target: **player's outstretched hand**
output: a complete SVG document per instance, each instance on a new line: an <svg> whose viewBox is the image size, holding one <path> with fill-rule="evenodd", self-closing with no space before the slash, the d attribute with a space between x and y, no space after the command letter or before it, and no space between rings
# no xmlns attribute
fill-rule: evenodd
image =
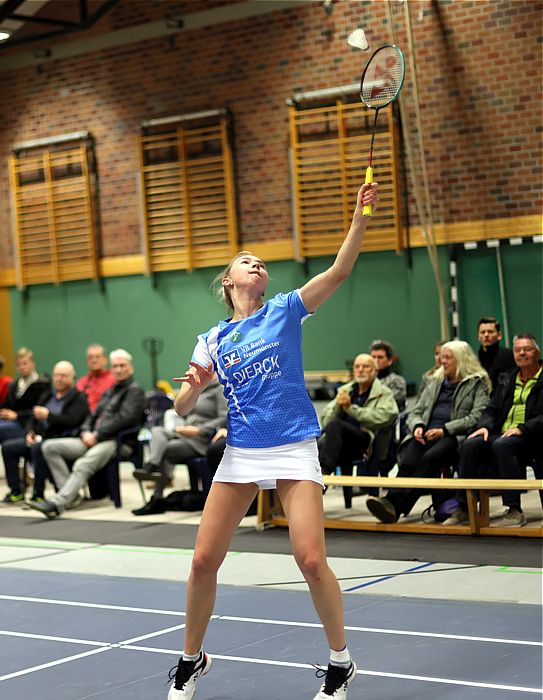
<svg viewBox="0 0 543 700"><path fill-rule="evenodd" d="M372 205L374 213L376 211L379 199L378 194L378 183L375 182L371 183L367 183L363 184L358 192L357 199L357 210L362 211L365 206Z"/></svg>
<svg viewBox="0 0 543 700"><path fill-rule="evenodd" d="M211 363L208 365L207 369L191 361L189 364L189 368L182 377L173 378L173 381L185 383L193 387L201 389L208 385L211 381L214 373L213 367Z"/></svg>

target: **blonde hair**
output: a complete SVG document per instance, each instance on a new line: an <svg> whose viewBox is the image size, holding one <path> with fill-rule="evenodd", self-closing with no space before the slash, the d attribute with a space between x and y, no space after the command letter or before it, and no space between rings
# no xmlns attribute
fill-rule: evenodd
<svg viewBox="0 0 543 700"><path fill-rule="evenodd" d="M231 296L231 290L226 287L222 284L223 281L229 274L235 261L243 257L250 256L255 257L251 251L246 250L242 250L235 255L224 269L215 276L210 286L215 292L217 298L227 306L231 312L235 311Z"/></svg>
<svg viewBox="0 0 543 700"><path fill-rule="evenodd" d="M439 362L438 363L434 363L434 365L424 373L423 377L431 377L435 375L435 373L439 368L441 366ZM442 340L435 343L434 348L434 354L439 346L440 352L444 344L449 341Z"/></svg>
<svg viewBox="0 0 543 700"><path fill-rule="evenodd" d="M461 381L469 377L478 377L482 379L490 392L492 388L492 384L488 374L482 366L470 345L467 342L459 340L452 340L443 344L441 350L449 349L453 355L457 365L455 375L455 381ZM445 374L443 367L439 367L433 375L438 381L443 381Z"/></svg>
<svg viewBox="0 0 543 700"><path fill-rule="evenodd" d="M34 362L34 356L31 350L26 347L20 347L16 353L15 358L17 360L24 358L27 358Z"/></svg>

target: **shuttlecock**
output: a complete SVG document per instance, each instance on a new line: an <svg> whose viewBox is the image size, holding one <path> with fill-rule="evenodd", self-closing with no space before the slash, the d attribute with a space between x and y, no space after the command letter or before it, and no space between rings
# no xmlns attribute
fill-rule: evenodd
<svg viewBox="0 0 543 700"><path fill-rule="evenodd" d="M349 45L355 48L363 50L367 50L369 47L365 34L364 30L360 28L357 28L350 34L347 40Z"/></svg>

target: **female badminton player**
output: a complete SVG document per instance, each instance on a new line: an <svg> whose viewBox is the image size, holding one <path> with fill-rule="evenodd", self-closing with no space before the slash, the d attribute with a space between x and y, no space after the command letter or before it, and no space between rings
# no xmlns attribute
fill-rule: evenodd
<svg viewBox="0 0 543 700"><path fill-rule="evenodd" d="M320 433L319 422L304 385L301 343L301 323L329 298L350 273L356 260L370 218L363 215L363 207L377 204L377 187L374 183L361 185L351 225L332 266L309 281L300 289L262 301L268 285L268 273L262 260L246 251L237 254L217 280L232 316L199 336L188 370L178 380L183 383L175 402L175 411L184 416L194 407L200 393L216 371L228 402L228 438L223 458L217 470L201 519L187 589L184 650L176 669L167 700L192 700L198 679L210 671L212 660L203 650L203 639L215 604L217 572L228 550L232 536L259 489L276 488L289 523L289 534L294 557L308 585L316 611L323 625L330 649L330 661L326 671L319 669L316 674L325 681L313 700L346 700L348 684L356 677L356 666L346 646L341 592L336 577L327 564L323 522L322 476L319 464L316 440Z"/></svg>

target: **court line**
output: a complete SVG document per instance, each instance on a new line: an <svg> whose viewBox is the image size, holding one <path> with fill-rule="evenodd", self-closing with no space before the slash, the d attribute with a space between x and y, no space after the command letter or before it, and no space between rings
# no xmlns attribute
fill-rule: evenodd
<svg viewBox="0 0 543 700"><path fill-rule="evenodd" d="M391 577L408 576L419 573L423 574L430 573L455 572L470 569L477 569L484 568L485 565L477 564L473 565L458 565L443 567L438 569L426 570L412 570L378 574L370 574L351 576L336 576L338 582L343 582L355 580L369 579L373 579L377 577ZM256 583L253 587L260 588L273 587L289 585L298 585L307 583L302 578L294 581L275 581L268 583ZM349 589L345 589L345 592ZM439 563L434 564L439 565Z"/></svg>
<svg viewBox="0 0 543 700"><path fill-rule="evenodd" d="M403 674L381 671L372 671L360 669L356 673L362 675L428 682L433 683L502 690L531 693L541 693L543 689L530 687L495 684L473 681L465 681L456 679L422 676L411 674ZM307 669L314 669L314 666L310 664L243 657L216 654L209 652L211 657L215 660L221 660L255 664ZM157 649L152 647L136 646L126 646L122 648L165 654L179 654L178 650Z"/></svg>
<svg viewBox="0 0 543 700"><path fill-rule="evenodd" d="M42 640L49 641L54 641L91 646L104 647L108 647L111 645L106 642L101 642L90 640L78 639L65 637L37 634L35 633L19 632L4 630L0 630L0 636L16 637Z"/></svg>
<svg viewBox="0 0 543 700"><path fill-rule="evenodd" d="M528 640L506 639L466 635L455 635L439 633L356 626L346 626L346 631L365 632L406 636L438 638L455 640L509 644L514 645L543 647L543 642ZM101 604L20 596L15 596L0 594L0 600L6 600L89 608L134 612L172 616L185 616L186 612ZM323 628L320 623L255 618L214 614L210 620L217 620L287 626L292 626L308 628Z"/></svg>
<svg viewBox="0 0 543 700"><path fill-rule="evenodd" d="M34 672L42 670L83 658L89 656L111 650L111 645L107 645L107 646L85 652L42 664L5 675L0 677L0 682L4 681Z"/></svg>
<svg viewBox="0 0 543 700"><path fill-rule="evenodd" d="M120 648L127 650L145 651L154 653L179 655L179 649L160 649L133 644L130 642L155 637L180 628L180 625L133 638L116 643L107 643L93 642L97 644L104 644L99 648L28 668L13 673L0 676L0 682L82 658L113 649ZM531 693L541 693L543 689L520 686L514 686L436 677L422 676L411 674L403 674L381 671L372 671L360 669L356 673L364 675L443 684ZM300 663L216 654L210 653L214 659L253 664L312 669L313 665ZM13 636L25 636L29 638L44 638L43 635L33 635L25 633L20 633ZM59 638L67 642L68 638Z"/></svg>
<svg viewBox="0 0 543 700"><path fill-rule="evenodd" d="M158 614L172 616L184 616L185 612L177 611L134 607L92 603L88 603L77 601L71 601L21 596L6 595L0 594L0 600L8 600L35 603L67 606L111 610L134 612Z"/></svg>
<svg viewBox="0 0 543 700"><path fill-rule="evenodd" d="M543 569L536 569L532 570L522 569L517 568L508 566L504 566L497 569L496 568L496 572L501 573L525 574L529 575L530 574L535 574L540 576L543 572Z"/></svg>
<svg viewBox="0 0 543 700"><path fill-rule="evenodd" d="M137 637L118 643L119 646L126 646L138 641L155 637L185 628L186 624L182 624L154 632L149 634L141 635Z"/></svg>
<svg viewBox="0 0 543 700"><path fill-rule="evenodd" d="M42 670L66 663L109 650L119 648L131 648L126 645L133 641L138 641L158 636L159 635L182 628L185 625L180 625L144 635L136 638L122 641L117 643L95 642L57 637L48 637L45 635L36 635L28 633L13 633L0 630L0 635L13 636L65 642L99 645L99 648L46 663L20 670L0 677L0 682L8 680ZM180 654L178 650L172 653Z"/></svg>
<svg viewBox="0 0 543 700"><path fill-rule="evenodd" d="M353 587L344 589L344 592L351 592L383 582L389 580L394 579L396 576L408 574L419 571L422 569L428 569L428 567L434 566L435 562L428 562L408 569L395 574L378 577L371 581L354 586Z"/></svg>
<svg viewBox="0 0 543 700"><path fill-rule="evenodd" d="M448 634L391 629L354 626L345 626L346 631L366 632L397 635L423 637L439 638L466 641L484 642L543 647L543 642L526 640L517 640L461 635L452 635ZM218 620L223 620L267 624L273 624L291 626L320 628L323 626L318 623L311 623L279 620L275 620L218 615Z"/></svg>

